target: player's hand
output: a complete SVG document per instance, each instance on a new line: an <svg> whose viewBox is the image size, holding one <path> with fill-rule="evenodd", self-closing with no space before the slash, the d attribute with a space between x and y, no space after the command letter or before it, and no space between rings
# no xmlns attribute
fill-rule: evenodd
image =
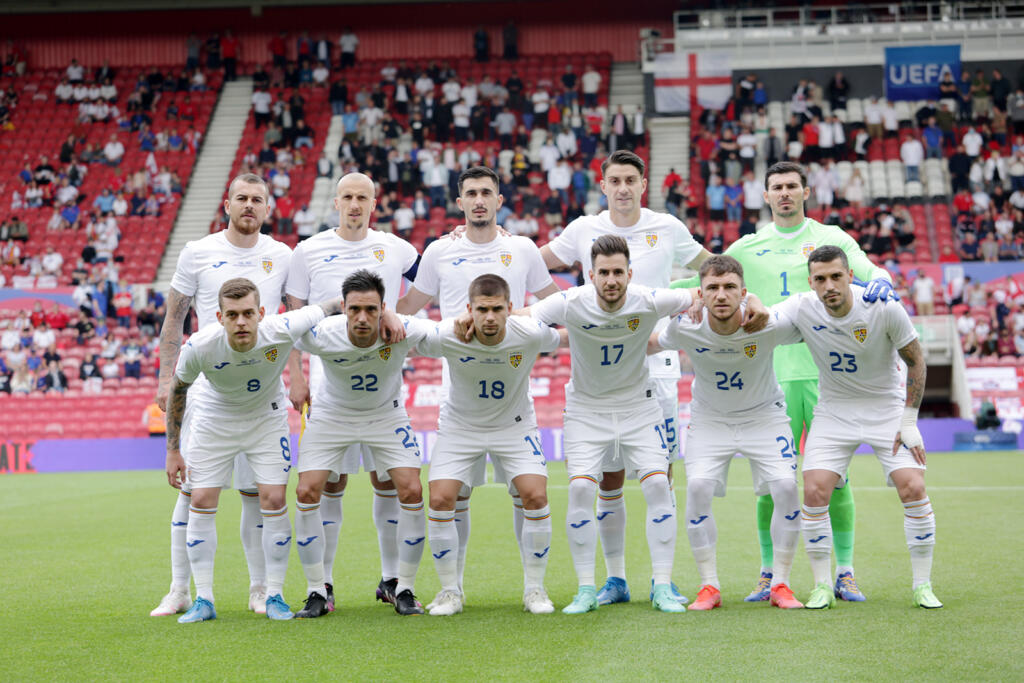
<svg viewBox="0 0 1024 683"><path fill-rule="evenodd" d="M889 300L896 301L900 300L899 295L895 292L891 283L883 278L877 278L866 283L864 293L862 297L865 302L869 303L873 303L879 300L884 302Z"/></svg>
<svg viewBox="0 0 1024 683"><path fill-rule="evenodd" d="M453 240L461 238L466 233L467 225L461 224L454 227L452 231L449 234L449 238ZM502 236L509 236L512 234L499 225L497 227L498 233Z"/></svg>
<svg viewBox="0 0 1024 683"><path fill-rule="evenodd" d="M155 402L162 412L166 412L166 408L169 395L169 382L165 382L161 380L158 385L157 393L155 398Z"/></svg>
<svg viewBox="0 0 1024 683"><path fill-rule="evenodd" d="M702 298L698 297L694 297L691 306L686 312L689 318L695 323L699 324L702 320L704 305Z"/></svg>
<svg viewBox="0 0 1024 683"><path fill-rule="evenodd" d="M454 326L454 332L456 336L464 341L469 342L475 333L472 316L469 312L464 312L455 319Z"/></svg>
<svg viewBox="0 0 1024 683"><path fill-rule="evenodd" d="M165 467L169 485L174 488L180 490L186 479L186 467L179 450L172 450L168 449L166 459L166 465Z"/></svg>
<svg viewBox="0 0 1024 683"><path fill-rule="evenodd" d="M400 318L393 312L389 310L385 310L381 317L380 326L380 333L386 343L392 344L400 342L404 340L406 336L405 326Z"/></svg>
<svg viewBox="0 0 1024 683"><path fill-rule="evenodd" d="M289 400L295 410L301 412L304 404L310 403L311 399L309 389L309 385L301 372L290 376Z"/></svg>
<svg viewBox="0 0 1024 683"><path fill-rule="evenodd" d="M919 465L926 465L926 454L922 438L919 431L915 426L912 430L905 429L896 435L892 453L894 456L898 451L900 446L903 445L910 451L914 459Z"/></svg>
<svg viewBox="0 0 1024 683"><path fill-rule="evenodd" d="M756 295L748 294L746 308L743 320L741 324L744 331L748 333L753 333L762 330L767 324L771 315L768 310Z"/></svg>

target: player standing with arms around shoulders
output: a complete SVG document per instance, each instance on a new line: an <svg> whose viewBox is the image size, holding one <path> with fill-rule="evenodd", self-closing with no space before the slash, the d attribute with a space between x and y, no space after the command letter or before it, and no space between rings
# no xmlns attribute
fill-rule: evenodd
<svg viewBox="0 0 1024 683"><path fill-rule="evenodd" d="M384 305L385 334L388 341L398 341L402 334L402 327L393 313L404 277L414 278L419 257L413 245L393 235L368 228L376 206L374 182L366 175L356 172L347 174L338 182L334 204L339 213L339 228L320 233L300 243L293 253L286 286L288 309L300 308L310 301L319 301L337 295L346 279L357 270L364 269L379 274L385 284ZM343 517L342 501L349 474L358 473L362 467L370 472L370 480L374 491L372 511L381 557L381 578L375 596L384 602L394 603L398 576L400 546L398 535L400 512L399 498L394 485L385 472L383 480L379 477L369 450L355 443L349 448L337 471L333 470L323 488L323 501L320 509L325 529L323 555L328 608L333 610L333 569ZM297 411L317 411L310 398L310 392L316 393L324 376L324 366L318 355L310 358L310 380L307 385L301 366L301 352L295 348L289 361L290 398Z"/></svg>
<svg viewBox="0 0 1024 683"><path fill-rule="evenodd" d="M192 303L196 310L199 328L215 323L218 309L218 293L223 283L232 278L244 277L257 284L262 301L276 310L288 272L291 249L259 232L268 212L268 187L259 175L241 174L231 181L224 207L229 220L227 229L186 244L179 256L167 298L166 313L160 336L160 373L157 404L166 409L169 388L181 346L185 319ZM252 470L243 456L236 460L235 485L241 496L240 534L250 576L249 610L265 613L266 575L262 545L262 520L257 490ZM189 593L190 568L186 546L186 529L188 524L191 486L186 481L177 497L171 520L171 588L150 616L164 616L183 611L192 603ZM206 378L200 378L192 388L194 398L206 387ZM186 413L182 427L186 443L191 415Z"/></svg>
<svg viewBox="0 0 1024 683"><path fill-rule="evenodd" d="M266 615L276 621L294 617L282 595L292 537L285 496L292 463L285 390L281 378L292 344L327 315L340 312L340 300L265 318L256 285L243 277L228 280L219 290L218 324L208 325L191 337L182 350L172 380L168 402L166 473L170 484L179 489L186 477L186 463L181 453L181 429L191 386L201 374L206 377L209 387L192 398L195 406L188 436L188 478L193 488L187 532L188 553L198 598L178 622L190 623L216 619L213 594L213 574L217 540L215 518L221 488L227 484L236 455L245 455L254 473L260 500L263 529L262 542L267 572Z"/></svg>
<svg viewBox="0 0 1024 683"><path fill-rule="evenodd" d="M714 255L704 261L699 272L700 294L707 309L702 322L694 322L685 314L674 319L661 333L652 335L650 351L683 348L691 358L696 376L693 386L692 419L686 430L686 527L702 586L689 610L710 610L722 605L716 558L717 526L712 511L712 497L725 495L728 471L734 455L741 452L750 462L756 493L770 495L775 503L771 529L774 550L771 604L784 608L801 608L788 585L800 527L795 453L791 439L782 391L773 373L773 352L777 346L801 341L800 332L791 324L773 317L762 331L751 333L743 332L741 302L746 293L742 265L727 255Z"/></svg>
<svg viewBox="0 0 1024 683"><path fill-rule="evenodd" d="M794 293L810 291L806 277L807 256L817 247L827 244L838 246L846 253L856 276L871 283L865 291L866 301L887 300L892 290L891 277L884 269L874 266L852 238L837 226L824 225L806 216L805 205L810 193L804 168L794 162L779 162L766 170L764 198L771 210L773 222L733 243L725 252L742 264L747 288L769 306L784 300ZM774 355L775 373L783 389L794 445L798 449L803 435L811 426L818 395L818 373L805 344L796 344L777 349ZM836 548L837 564L835 583L836 596L849 601L862 601L866 599L855 581L853 564L854 546L855 507L852 488L844 477L833 495L830 509ZM772 496L764 495L757 498L757 526L761 555L761 574L756 588L745 600L750 601L768 601L773 580L771 525L773 517ZM680 282L683 287L694 286L697 282L692 279Z"/></svg>
<svg viewBox="0 0 1024 683"><path fill-rule="evenodd" d="M603 161L601 187L610 208L594 216L582 216L571 222L564 231L540 250L549 269L568 267L577 261L584 266L590 264L592 243L602 235L616 235L625 239L630 251L630 265L634 274L632 283L654 288L670 286L673 263L696 270L710 254L695 241L684 224L669 214L657 213L642 207L641 201L647 185L644 160L629 150L618 150ZM626 579L625 552L626 509L622 488L626 473L616 461L614 471L603 472L597 504L597 523L606 565L607 579L597 596L601 605L627 601L630 595ZM647 363L656 398L663 414L663 430L672 460L678 457L678 383L680 376L678 352L668 351L648 357ZM667 319L659 323L659 330L667 323ZM676 593L682 603L687 600Z"/></svg>
<svg viewBox="0 0 1024 683"><path fill-rule="evenodd" d="M806 603L808 609L830 608L836 600L830 578L832 537L828 504L835 486L845 474L854 451L863 442L871 446L881 465L888 484L896 488L904 509L904 529L911 560L914 604L926 608L943 607L931 589L930 576L937 527L924 480L926 454L917 419L925 388L926 368L923 353L910 317L902 306L892 301L870 306L862 300L863 288L852 283L853 275L844 251L832 245L817 248L808 258L809 280L814 293L802 293L775 307L781 316L793 321L803 336L821 375L821 395L807 442L803 468L804 492L801 526L816 586ZM908 366L905 385L900 360Z"/></svg>

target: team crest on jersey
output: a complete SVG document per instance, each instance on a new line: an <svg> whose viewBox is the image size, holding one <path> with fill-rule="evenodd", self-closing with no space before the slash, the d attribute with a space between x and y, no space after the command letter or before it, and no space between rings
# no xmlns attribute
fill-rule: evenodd
<svg viewBox="0 0 1024 683"><path fill-rule="evenodd" d="M499 257L501 262L504 266L509 267L511 263L512 257L512 253L507 251L503 251L499 253Z"/></svg>
<svg viewBox="0 0 1024 683"><path fill-rule="evenodd" d="M745 346L744 349L745 354L748 358L752 359L756 356L757 350L757 343L752 343Z"/></svg>
<svg viewBox="0 0 1024 683"><path fill-rule="evenodd" d="M804 258L808 258L815 249L816 248L816 244L812 242L806 242L801 245L801 252Z"/></svg>
<svg viewBox="0 0 1024 683"><path fill-rule="evenodd" d="M637 330L639 325L640 319L639 317L634 317L627 320L626 324L629 330L632 332Z"/></svg>
<svg viewBox="0 0 1024 683"><path fill-rule="evenodd" d="M858 342L863 344L865 342L867 335L867 328L863 326L853 328L853 336Z"/></svg>
<svg viewBox="0 0 1024 683"><path fill-rule="evenodd" d="M273 260L270 258L263 258L261 261L261 266L265 273L270 274L273 269Z"/></svg>
<svg viewBox="0 0 1024 683"><path fill-rule="evenodd" d="M391 353L391 346L386 346L379 349L378 353L381 360L385 362L389 360Z"/></svg>
<svg viewBox="0 0 1024 683"><path fill-rule="evenodd" d="M655 247L658 241L658 237L657 233L649 232L645 234L645 238L648 246L652 248Z"/></svg>
<svg viewBox="0 0 1024 683"><path fill-rule="evenodd" d="M518 368L521 363L523 359L523 354L520 352L511 352L509 355L509 361L510 365L514 368Z"/></svg>
<svg viewBox="0 0 1024 683"><path fill-rule="evenodd" d="M375 257L378 262L383 262L385 257L385 251L381 248L375 248L372 252L373 256Z"/></svg>
<svg viewBox="0 0 1024 683"><path fill-rule="evenodd" d="M278 351L276 347L271 348L266 350L264 354L266 358L269 362L276 362L278 355Z"/></svg>

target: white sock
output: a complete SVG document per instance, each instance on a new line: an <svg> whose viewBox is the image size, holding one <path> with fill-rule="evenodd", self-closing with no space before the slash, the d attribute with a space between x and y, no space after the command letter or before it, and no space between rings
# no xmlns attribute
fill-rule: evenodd
<svg viewBox="0 0 1024 683"><path fill-rule="evenodd" d="M442 590L460 590L458 563L459 534L455 520L456 511L436 511L430 508L427 518L427 527L431 551Z"/></svg>
<svg viewBox="0 0 1024 683"><path fill-rule="evenodd" d="M800 530L800 509L797 486L795 480L787 479L769 482L769 486L774 505L774 509L770 529L773 546L773 568L772 587L781 584L789 585L792 566L795 556L797 540Z"/></svg>
<svg viewBox="0 0 1024 683"><path fill-rule="evenodd" d="M187 528L187 552L196 587L196 597L205 599L214 602L213 589L214 560L217 546L216 514L217 508L198 509L190 506Z"/></svg>
<svg viewBox="0 0 1024 683"><path fill-rule="evenodd" d="M513 507L513 528L516 541L520 551L521 558L524 557L525 549L522 542L522 538L524 519L523 504L521 498L518 493L509 492L512 499Z"/></svg>
<svg viewBox="0 0 1024 683"><path fill-rule="evenodd" d="M189 492L181 491L177 497L172 514L171 527L171 565L172 577L170 591L188 593L190 589L190 582L191 570L186 543L189 514L189 508L191 496Z"/></svg>
<svg viewBox="0 0 1024 683"><path fill-rule="evenodd" d="M593 509L598 486L596 480L588 476L577 476L570 479L568 507L566 515L566 529L571 554L577 575L579 586L595 586L595 558L598 534Z"/></svg>
<svg viewBox="0 0 1024 683"><path fill-rule="evenodd" d="M625 554L626 508L622 489L608 491L599 490L596 507L596 520L608 577L615 577L626 579Z"/></svg>
<svg viewBox="0 0 1024 683"><path fill-rule="evenodd" d="M394 579L398 577L398 542L399 504L396 490L380 489L374 488L373 511L373 517L378 536L378 542L381 561L381 573L384 580Z"/></svg>
<svg viewBox="0 0 1024 683"><path fill-rule="evenodd" d="M640 477L640 485L647 504L646 532L651 558L653 580L655 585L670 584L674 558L674 551L677 532L677 519L672 501L666 471L656 470Z"/></svg>
<svg viewBox="0 0 1024 683"><path fill-rule="evenodd" d="M458 535L457 554L457 564L458 586L459 590L462 590L465 568L468 543L471 531L471 522L469 500L457 500L455 510L454 525Z"/></svg>
<svg viewBox="0 0 1024 683"><path fill-rule="evenodd" d="M686 515L686 529L692 551L697 567L701 585L711 585L720 589L717 576L716 555L717 527L712 512L712 500L715 488L715 482L709 479L694 478L687 480L687 490L685 511Z"/></svg>
<svg viewBox="0 0 1024 683"><path fill-rule="evenodd" d="M936 524L930 499L926 498L922 500L904 503L904 528L911 559L913 582L912 587L916 589L920 585L929 582L936 536Z"/></svg>
<svg viewBox="0 0 1024 683"><path fill-rule="evenodd" d="M324 576L325 582L333 585L333 566L339 542L339 536L343 519L343 513L342 500L345 492L330 492L324 491L322 496L320 512L322 521L324 537L324 550L323 554Z"/></svg>
<svg viewBox="0 0 1024 683"><path fill-rule="evenodd" d="M420 564L425 543L425 522L424 505L421 501L417 503L400 504L397 530L398 540L398 567L396 595L406 589L414 591L415 578Z"/></svg>
<svg viewBox="0 0 1024 683"><path fill-rule="evenodd" d="M549 505L542 508L531 510L523 510L523 528L521 542L524 572L524 592L534 588L543 588L546 569L548 562L552 532L552 526Z"/></svg>
<svg viewBox="0 0 1024 683"><path fill-rule="evenodd" d="M830 583L831 571L832 535L828 505L817 507L802 505L801 528L815 584Z"/></svg>
<svg viewBox="0 0 1024 683"><path fill-rule="evenodd" d="M263 517L263 547L265 556L267 574L266 583L268 597L281 594L286 576L291 544L291 526L286 506L276 510L260 510Z"/></svg>
<svg viewBox="0 0 1024 683"><path fill-rule="evenodd" d="M241 503L240 534L243 549L248 567L250 579L250 586L266 586L266 571L265 558L262 543L263 520L261 513L258 492L239 490Z"/></svg>
<svg viewBox="0 0 1024 683"><path fill-rule="evenodd" d="M324 540L324 529L321 516L319 503L305 504L300 502L296 504L297 509L295 521L295 535L297 550L307 581L307 593L318 592L326 599L326 594L323 564Z"/></svg>

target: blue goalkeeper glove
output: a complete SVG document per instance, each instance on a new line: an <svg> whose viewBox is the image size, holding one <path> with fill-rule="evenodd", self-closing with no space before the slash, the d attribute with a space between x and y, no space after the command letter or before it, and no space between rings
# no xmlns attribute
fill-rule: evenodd
<svg viewBox="0 0 1024 683"><path fill-rule="evenodd" d="M892 283L882 278L877 278L866 283L854 278L853 283L865 287L865 291L862 298L865 302L874 303L879 300L884 302L889 300L896 301L900 300L899 295L894 291Z"/></svg>

